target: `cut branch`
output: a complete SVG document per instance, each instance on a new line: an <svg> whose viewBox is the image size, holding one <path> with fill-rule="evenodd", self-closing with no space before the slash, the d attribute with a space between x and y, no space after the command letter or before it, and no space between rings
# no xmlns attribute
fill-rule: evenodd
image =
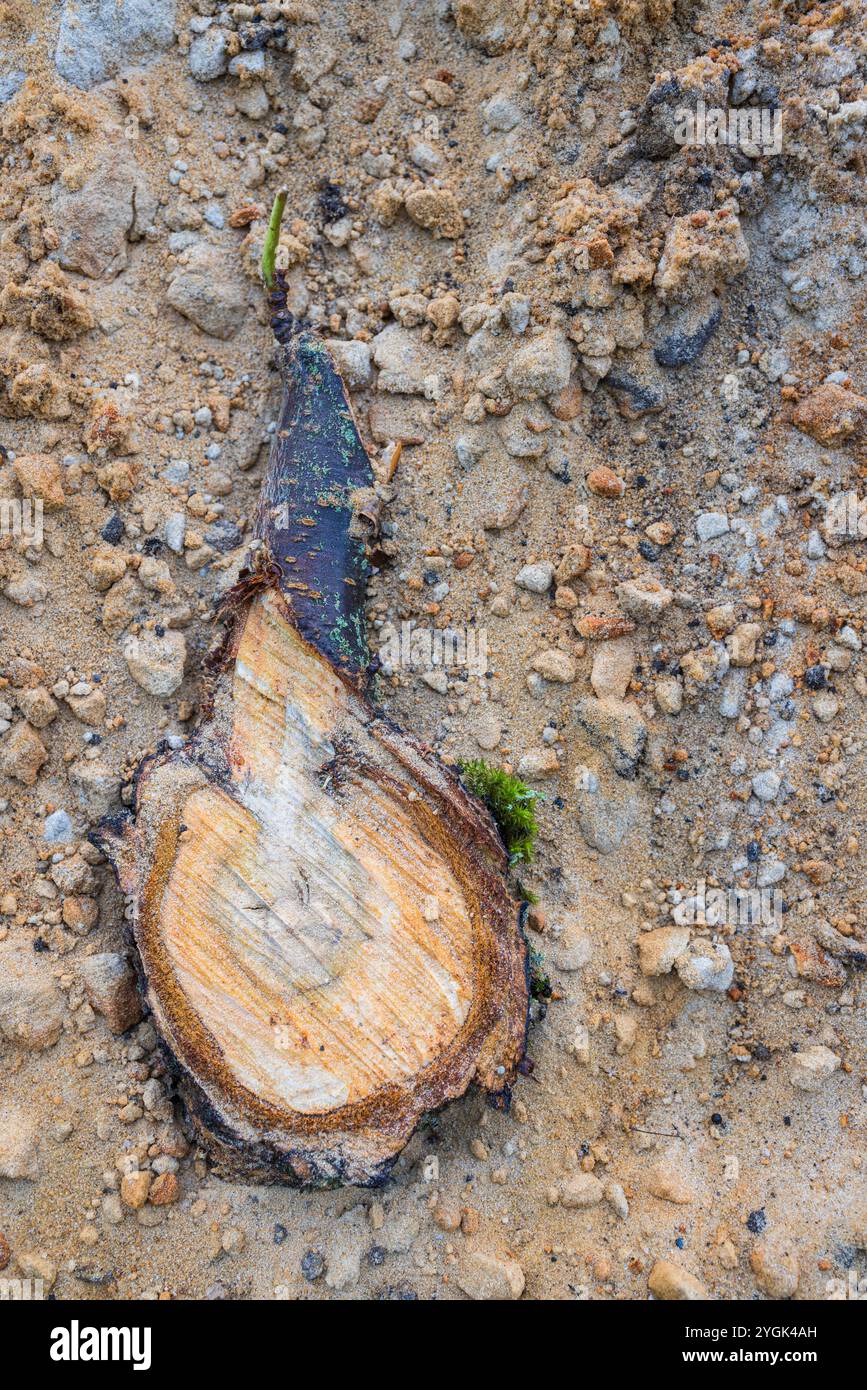
<svg viewBox="0 0 867 1390"><path fill-rule="evenodd" d="M420 742L396 729L373 705L367 693L370 665L364 626L367 537L376 508L372 471L339 377L321 341L302 334L283 349L284 397L259 511L257 559L229 599L227 643L209 689L205 717L187 746L145 760L136 776L134 813L102 827L98 837L130 899L143 992L174 1067L188 1112L218 1163L235 1174L293 1182L375 1184L384 1178L419 1120L477 1083L505 1104L524 1051L528 1001L526 953L517 904L506 886L507 856L488 812ZM282 275L271 298L279 325Z"/></svg>

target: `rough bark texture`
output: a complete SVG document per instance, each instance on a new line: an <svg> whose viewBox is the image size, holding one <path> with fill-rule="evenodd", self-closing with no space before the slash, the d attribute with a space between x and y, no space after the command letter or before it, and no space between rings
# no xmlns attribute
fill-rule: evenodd
<svg viewBox="0 0 867 1390"><path fill-rule="evenodd" d="M104 827L99 839L131 900L144 996L178 1073L188 1111L219 1162L235 1173L302 1183L373 1184L382 1181L421 1117L478 1083L505 1104L523 1053L528 1005L526 954L517 905L505 885L506 856L490 816L430 751L382 718L365 694L370 665L364 630L365 539L376 504L372 473L339 378L321 342L303 334L284 347L285 394L259 513L260 551L231 598L228 637L208 695L205 718L187 747L148 759L138 771L133 814Z"/></svg>

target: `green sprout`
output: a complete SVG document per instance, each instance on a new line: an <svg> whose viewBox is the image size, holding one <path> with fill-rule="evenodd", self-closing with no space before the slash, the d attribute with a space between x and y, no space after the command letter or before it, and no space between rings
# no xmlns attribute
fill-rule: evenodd
<svg viewBox="0 0 867 1390"><path fill-rule="evenodd" d="M523 781L480 759L465 762L460 765L462 779L466 788L486 804L492 815L505 845L511 864L532 862L534 853L534 842L538 829L535 813L535 802L541 799L541 794L530 789Z"/></svg>
<svg viewBox="0 0 867 1390"><path fill-rule="evenodd" d="M275 196L264 241L261 263L261 274L267 288L270 290L274 287L276 255L281 223L288 195L288 189L282 187Z"/></svg>

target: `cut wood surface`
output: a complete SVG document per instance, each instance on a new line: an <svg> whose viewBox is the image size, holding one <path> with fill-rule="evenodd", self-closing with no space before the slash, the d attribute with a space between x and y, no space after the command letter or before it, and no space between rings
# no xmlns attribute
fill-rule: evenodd
<svg viewBox="0 0 867 1390"><path fill-rule="evenodd" d="M506 886L507 856L488 813L428 749L383 718L367 696L369 661L362 619L368 564L364 545L375 498L372 473L341 384L322 343L305 334L284 348L285 395L262 500L256 557L232 596L227 640L209 688L202 722L186 747L149 758L138 771L133 815L104 826L99 838L130 898L143 992L176 1071L189 1113L218 1162L235 1173L303 1183L374 1183L383 1179L422 1116L463 1093L473 1081L506 1102L524 1048L528 1001L525 948L517 903Z"/></svg>

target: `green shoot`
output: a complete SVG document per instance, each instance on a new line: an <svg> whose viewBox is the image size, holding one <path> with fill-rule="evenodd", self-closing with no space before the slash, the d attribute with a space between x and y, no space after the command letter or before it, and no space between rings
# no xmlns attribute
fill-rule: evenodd
<svg viewBox="0 0 867 1390"><path fill-rule="evenodd" d="M275 197L264 241L261 263L261 274L266 286L270 290L274 287L275 273L276 255L281 223L289 191L284 187L279 190Z"/></svg>
<svg viewBox="0 0 867 1390"><path fill-rule="evenodd" d="M534 842L538 827L534 811L535 802L541 798L541 794L530 789L524 782L479 759L462 763L460 769L464 786L487 805L496 823L512 864L532 862Z"/></svg>

